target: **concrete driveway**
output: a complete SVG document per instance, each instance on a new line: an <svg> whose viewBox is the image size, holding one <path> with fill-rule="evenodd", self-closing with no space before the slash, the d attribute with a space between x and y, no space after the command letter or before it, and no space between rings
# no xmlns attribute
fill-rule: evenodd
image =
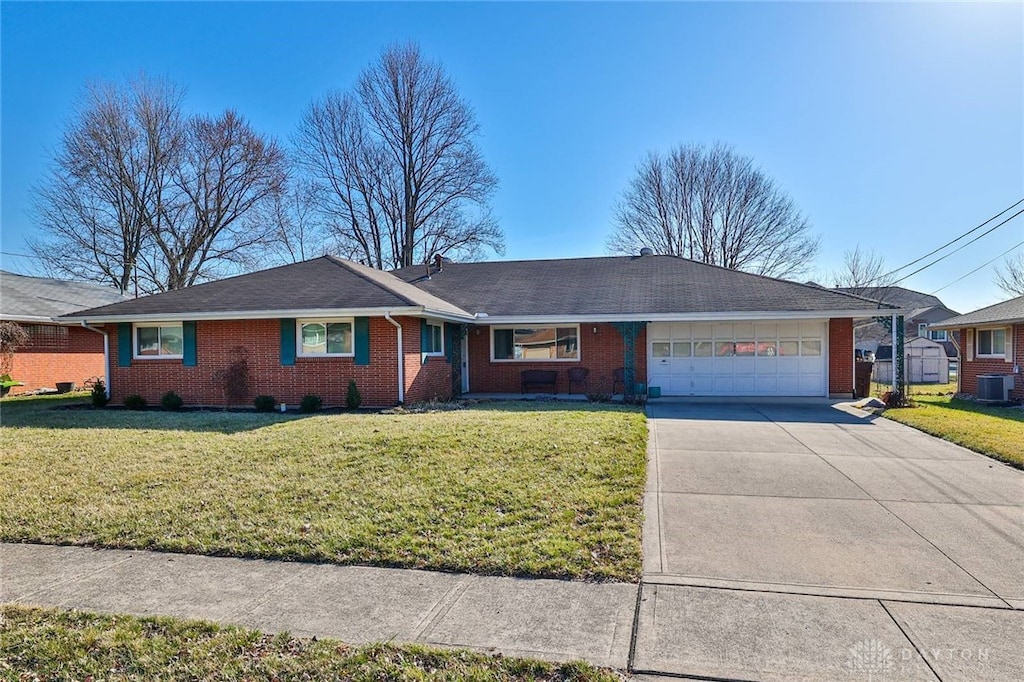
<svg viewBox="0 0 1024 682"><path fill-rule="evenodd" d="M650 404L650 459L644 546L645 561L633 668L673 674L738 679L971 679L1024 679L1024 658L1018 650L1024 630L1024 473L910 428L821 400L659 403Z"/></svg>

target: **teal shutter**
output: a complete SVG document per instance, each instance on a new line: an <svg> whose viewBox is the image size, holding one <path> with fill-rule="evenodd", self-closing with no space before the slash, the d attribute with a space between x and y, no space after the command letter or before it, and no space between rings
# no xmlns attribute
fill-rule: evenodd
<svg viewBox="0 0 1024 682"><path fill-rule="evenodd" d="M296 320L292 318L280 318L280 361L282 366L291 366L295 365L296 357Z"/></svg>
<svg viewBox="0 0 1024 682"><path fill-rule="evenodd" d="M444 343L445 347L445 355L448 362L451 363L453 359L454 347L457 342L456 335L457 326L449 323L444 323L444 333L445 339Z"/></svg>
<svg viewBox="0 0 1024 682"><path fill-rule="evenodd" d="M192 321L186 321L182 323L183 333L183 355L182 362L184 366L193 367L197 366L196 335L196 322Z"/></svg>
<svg viewBox="0 0 1024 682"><path fill-rule="evenodd" d="M354 321L354 365L370 365L370 326L368 317L357 317Z"/></svg>
<svg viewBox="0 0 1024 682"><path fill-rule="evenodd" d="M132 323L121 323L117 325L118 348L118 366L127 367L131 365L133 340L132 337Z"/></svg>
<svg viewBox="0 0 1024 682"><path fill-rule="evenodd" d="M428 360L428 354L431 342L430 333L430 328L426 319L421 319L421 360L422 364L426 364Z"/></svg>

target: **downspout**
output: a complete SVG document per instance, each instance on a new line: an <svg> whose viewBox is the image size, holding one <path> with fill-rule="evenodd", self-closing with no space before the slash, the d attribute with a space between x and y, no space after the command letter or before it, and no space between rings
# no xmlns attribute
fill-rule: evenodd
<svg viewBox="0 0 1024 682"><path fill-rule="evenodd" d="M403 337L402 325L392 318L389 312L385 312L383 317L397 329L398 381L398 400L399 404L404 403L404 360Z"/></svg>
<svg viewBox="0 0 1024 682"><path fill-rule="evenodd" d="M104 354L104 378L105 396L109 399L111 395L110 374L109 345L109 337L107 332L101 329L95 327L89 326L85 320L80 323L85 329L99 333L103 336Z"/></svg>

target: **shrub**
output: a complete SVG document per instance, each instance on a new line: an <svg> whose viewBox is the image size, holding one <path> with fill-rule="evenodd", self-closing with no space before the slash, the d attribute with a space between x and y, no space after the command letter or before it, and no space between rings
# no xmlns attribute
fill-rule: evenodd
<svg viewBox="0 0 1024 682"><path fill-rule="evenodd" d="M106 394L106 388L103 381L97 381L94 385L91 391L91 402L94 407L100 408L105 407L110 400Z"/></svg>
<svg viewBox="0 0 1024 682"><path fill-rule="evenodd" d="M225 408L231 405L243 404L248 395L250 383L250 372L247 360L248 352L247 348L243 346L236 346L232 350L235 360L228 366L214 373L213 382L220 387L223 392L225 403Z"/></svg>
<svg viewBox="0 0 1024 682"><path fill-rule="evenodd" d="M148 404L145 398L137 394L133 394L126 397L123 402L125 407L130 410L143 410Z"/></svg>
<svg viewBox="0 0 1024 682"><path fill-rule="evenodd" d="M356 384L355 380L350 380L348 386L346 396L346 405L348 409L354 410L359 408L362 402L362 399Z"/></svg>
<svg viewBox="0 0 1024 682"><path fill-rule="evenodd" d="M302 397L299 410L304 413L313 413L319 411L322 407L322 399L318 396L314 394L308 394Z"/></svg>
<svg viewBox="0 0 1024 682"><path fill-rule="evenodd" d="M274 410L278 402L275 397L268 395L259 395L254 398L253 404L257 412L270 412Z"/></svg>
<svg viewBox="0 0 1024 682"><path fill-rule="evenodd" d="M183 406L184 402L182 397L173 391L167 391L161 398L161 405L164 410L178 410Z"/></svg>

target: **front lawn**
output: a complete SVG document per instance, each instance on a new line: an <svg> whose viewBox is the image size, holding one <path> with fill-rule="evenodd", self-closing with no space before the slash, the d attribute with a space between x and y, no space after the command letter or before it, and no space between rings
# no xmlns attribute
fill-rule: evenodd
<svg viewBox="0 0 1024 682"><path fill-rule="evenodd" d="M416 414L336 414L309 416L210 412L180 413L45 409L66 399L5 399L0 407L4 448L0 461L0 536L2 540L164 550L181 552L566 578L638 580L641 569L641 510L645 473L646 424L642 412L632 408L566 403L493 403L464 410Z"/></svg>
<svg viewBox="0 0 1024 682"><path fill-rule="evenodd" d="M917 407L885 410L884 416L1018 467L1024 469L1024 410L986 406L968 401L954 399L950 396L927 396L919 395L913 397Z"/></svg>
<svg viewBox="0 0 1024 682"><path fill-rule="evenodd" d="M246 629L175 619L100 615L4 605L0 612L0 679L21 680L173 680L177 679L212 680L500 680L504 682L551 681L611 682L620 678L615 673L582 663L556 664L525 659L496 657L466 651L382 644L353 648L329 639L300 639L287 634L269 635Z"/></svg>

